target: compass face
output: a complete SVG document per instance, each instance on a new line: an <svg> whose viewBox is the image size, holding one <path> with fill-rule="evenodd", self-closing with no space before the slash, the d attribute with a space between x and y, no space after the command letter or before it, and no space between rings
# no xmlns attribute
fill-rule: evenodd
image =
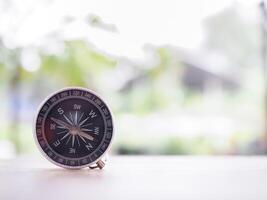
<svg viewBox="0 0 267 200"><path fill-rule="evenodd" d="M58 165L67 168L82 168L96 162L106 151L110 144L113 133L113 125L111 113L106 104L97 96L92 92L86 89L80 88L67 88L56 93L49 97L42 105L37 116L36 123L36 138L41 149L49 160Z"/></svg>

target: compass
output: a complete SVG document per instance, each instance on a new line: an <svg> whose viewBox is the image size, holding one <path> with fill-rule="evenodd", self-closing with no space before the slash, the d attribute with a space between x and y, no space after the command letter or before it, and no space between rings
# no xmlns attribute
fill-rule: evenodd
<svg viewBox="0 0 267 200"><path fill-rule="evenodd" d="M47 159L53 163L64 168L73 169L79 169L84 167L97 168L102 169L105 164L103 157L109 148L113 137L113 122L111 112L106 104L96 93L84 88L65 88L52 94L42 103L36 117L34 135L36 143L40 150Z"/></svg>

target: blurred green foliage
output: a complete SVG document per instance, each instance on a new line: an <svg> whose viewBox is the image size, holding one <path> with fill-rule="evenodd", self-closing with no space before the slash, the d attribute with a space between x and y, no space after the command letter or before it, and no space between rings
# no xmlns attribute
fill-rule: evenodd
<svg viewBox="0 0 267 200"><path fill-rule="evenodd" d="M87 87L101 93L110 103L115 114L115 120L122 124L121 119L130 118L129 122L131 126L124 128L118 127L119 132L112 150L120 154L176 154L180 155L197 154L226 154L249 153L251 143L256 140L262 140L262 129L258 128L263 125L264 108L263 104L264 88L261 64L261 47L258 24L245 22L233 7L207 19L204 23L207 36L202 50L207 49L211 52L219 52L229 63L230 78L232 82L238 82L239 88L231 91L215 84L211 81L206 83L205 89L194 90L182 81L188 68L200 69L213 78L224 80L224 76L202 68L202 59L195 61L194 52L189 56L191 61L198 66L193 66L185 63L185 58L179 53L185 49L169 46L150 46L156 61L147 66L129 59L117 57L106 54L84 40L62 40L64 49L60 54L53 53L49 54L40 47L34 47L8 48L0 41L0 98L4 99L2 111L8 114L0 114L0 118L3 122L0 128L0 140L9 140L15 144L18 153L32 152L35 148L32 136L32 125L28 115L33 113L31 109L52 91L65 86L80 86ZM172 116L189 115L187 121L190 126L194 126L193 121L196 117L200 121L206 116L220 117L222 125L228 119L240 124L231 125L231 135L222 136L215 133L211 135L199 134L197 129L195 136L190 137L183 133L178 128L175 135L164 130L158 138L144 132L145 127L139 127L139 134L131 130L140 124L134 124L140 118L148 119L153 115L162 115L162 121L166 121L165 116ZM31 71L24 67L21 59L23 52L28 49L33 49L40 58L40 65L38 69ZM121 82L114 72L123 73L119 68L121 64L131 69L130 78L118 87L111 87L113 83ZM88 24L97 28L97 23L103 23L98 17L91 17ZM248 131L241 128L240 121L246 125L244 122L251 122L251 127ZM22 110L22 100L28 102L32 107ZM151 120L147 126L154 127L158 125ZM196 78L202 75L194 71ZM20 119L23 114L28 119ZM212 121L208 126L213 127ZM210 67L217 68L215 64ZM27 98L22 95L27 94Z"/></svg>
<svg viewBox="0 0 267 200"><path fill-rule="evenodd" d="M51 55L53 56L42 55L42 63L40 72L42 75L44 74L53 79L57 79L65 85L72 85L81 86L94 85L94 79L104 70L108 68L114 68L116 64L116 60L112 59L101 54L91 49L82 41L66 41L65 44L65 51L63 55L57 56Z"/></svg>

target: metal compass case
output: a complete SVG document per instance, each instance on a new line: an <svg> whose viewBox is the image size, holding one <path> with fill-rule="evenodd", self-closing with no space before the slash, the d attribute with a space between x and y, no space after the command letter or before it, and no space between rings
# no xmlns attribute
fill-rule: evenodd
<svg viewBox="0 0 267 200"><path fill-rule="evenodd" d="M41 104L36 117L34 135L36 143L40 150L47 159L53 163L64 168L71 169L79 169L84 167L97 168L103 169L105 163L104 156L110 146L113 135L113 122L111 112L105 102L100 97L90 90L83 88L65 88L52 94Z"/></svg>

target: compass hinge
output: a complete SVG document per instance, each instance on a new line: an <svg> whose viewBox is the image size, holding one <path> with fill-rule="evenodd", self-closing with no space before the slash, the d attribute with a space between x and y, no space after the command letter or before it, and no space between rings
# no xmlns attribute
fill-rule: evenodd
<svg viewBox="0 0 267 200"><path fill-rule="evenodd" d="M90 170L91 169L99 168L100 169L104 168L105 164L105 162L101 160L97 161L99 162L95 162L97 163L93 166L89 166Z"/></svg>

